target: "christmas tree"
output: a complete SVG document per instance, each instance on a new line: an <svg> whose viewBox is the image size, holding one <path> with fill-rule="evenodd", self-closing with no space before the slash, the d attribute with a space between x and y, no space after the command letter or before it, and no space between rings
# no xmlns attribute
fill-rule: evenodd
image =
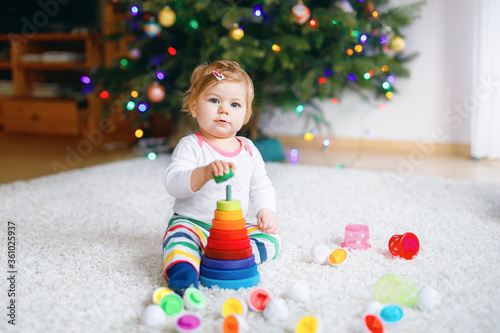
<svg viewBox="0 0 500 333"><path fill-rule="evenodd" d="M401 30L419 16L422 3L391 7L388 0L289 1L267 0L260 1L184 0L154 0L146 1L112 0L116 10L128 12L128 18L121 23L122 32L106 38L133 37L128 56L116 60L115 67L99 68L91 78L101 98L121 103L125 112L135 113L138 128L147 123L152 115L161 114L175 123L180 115L181 93L187 90L192 70L201 63L224 59L236 60L254 80L257 112L277 107L299 113L307 106L317 110L314 117L319 124L324 120L320 111L313 102L319 99L331 99L335 104L346 90L353 90L365 97L391 99L397 90L394 84L395 77L408 77L409 73L404 64L415 55L404 55L405 39Z"/></svg>

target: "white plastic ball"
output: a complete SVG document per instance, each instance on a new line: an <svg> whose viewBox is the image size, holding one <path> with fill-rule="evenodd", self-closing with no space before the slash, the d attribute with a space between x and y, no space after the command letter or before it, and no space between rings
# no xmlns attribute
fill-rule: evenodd
<svg viewBox="0 0 500 333"><path fill-rule="evenodd" d="M361 312L361 314L364 318L364 316L369 314L374 315L378 315L380 311L383 307L383 305L381 302L374 300L373 300L366 303Z"/></svg>
<svg viewBox="0 0 500 333"><path fill-rule="evenodd" d="M310 289L308 284L307 281L303 280L298 280L298 281L294 283L291 287L288 288L287 293L288 298L296 302L304 303L308 301L310 294Z"/></svg>
<svg viewBox="0 0 500 333"><path fill-rule="evenodd" d="M151 304L146 307L143 311L140 317L141 323L147 326L149 326L153 327L162 325L166 324L168 319L166 314L164 310L159 306L155 304Z"/></svg>
<svg viewBox="0 0 500 333"><path fill-rule="evenodd" d="M326 246L322 245L315 245L315 246L311 248L311 257L314 262L320 264L324 264L326 261L330 252L328 248Z"/></svg>
<svg viewBox="0 0 500 333"><path fill-rule="evenodd" d="M423 287L418 293L418 298L416 302L417 308L422 311L432 311L436 309L440 306L441 302L441 293L436 290L432 288L428 287Z"/></svg>
<svg viewBox="0 0 500 333"><path fill-rule="evenodd" d="M288 307L285 300L281 298L272 298L268 303L265 308L263 312L264 317L268 320L276 319L279 320L286 319L289 315Z"/></svg>

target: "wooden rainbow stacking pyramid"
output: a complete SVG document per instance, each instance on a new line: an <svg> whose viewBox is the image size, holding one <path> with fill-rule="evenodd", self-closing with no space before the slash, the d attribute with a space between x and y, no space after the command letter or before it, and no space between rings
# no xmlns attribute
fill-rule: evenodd
<svg viewBox="0 0 500 333"><path fill-rule="evenodd" d="M260 277L250 243L250 238L248 235L239 200L231 200L231 185L226 185L226 200L218 200L217 207L205 250L205 254L202 256L200 270L200 282L203 286L208 287L217 286L223 289L235 289L251 287L257 285L260 281Z"/></svg>

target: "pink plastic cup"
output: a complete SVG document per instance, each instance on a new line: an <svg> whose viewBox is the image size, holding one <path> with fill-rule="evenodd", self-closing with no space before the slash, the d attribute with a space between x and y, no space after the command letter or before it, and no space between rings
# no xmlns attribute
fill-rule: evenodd
<svg viewBox="0 0 500 333"><path fill-rule="evenodd" d="M392 236L388 243L389 251L395 256L399 256L407 260L411 260L415 258L419 251L419 242L418 237L414 234L409 232L402 235L396 235Z"/></svg>
<svg viewBox="0 0 500 333"><path fill-rule="evenodd" d="M345 227L345 234L344 241L341 246L350 250L366 250L371 248L371 246L368 242L369 238L369 227L365 225L359 224L350 224Z"/></svg>

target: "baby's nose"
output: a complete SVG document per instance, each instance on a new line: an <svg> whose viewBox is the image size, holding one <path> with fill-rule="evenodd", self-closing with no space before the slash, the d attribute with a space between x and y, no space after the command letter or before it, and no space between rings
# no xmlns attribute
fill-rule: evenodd
<svg viewBox="0 0 500 333"><path fill-rule="evenodd" d="M219 107L219 113L228 113L229 111L229 109L225 104L221 103Z"/></svg>

